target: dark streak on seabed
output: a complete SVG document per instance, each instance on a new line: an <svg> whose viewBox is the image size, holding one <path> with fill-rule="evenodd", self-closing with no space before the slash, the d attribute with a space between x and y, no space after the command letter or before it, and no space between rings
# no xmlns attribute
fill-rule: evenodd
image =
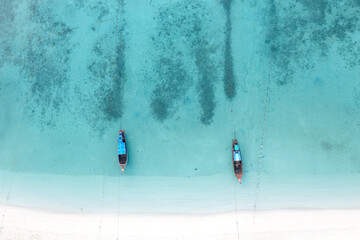
<svg viewBox="0 0 360 240"><path fill-rule="evenodd" d="M199 17L194 19L193 27L194 31L194 38L192 41L192 51L194 55L195 62L198 72L198 81L197 83L198 99L201 109L200 116L200 120L202 124L206 125L210 125L214 116L214 112L216 107L215 99L214 86L217 81L217 71L216 62L212 60L211 56L215 54L219 46L213 46L210 42L214 40L209 39L208 35L204 29L204 25L202 21L210 23L211 21L209 14L210 11L203 11Z"/></svg>
<svg viewBox="0 0 360 240"><path fill-rule="evenodd" d="M125 12L123 0L120 0L116 3L113 15L111 31L103 31L92 26L91 30L95 32L99 31L92 45L92 54L87 66L87 70L89 71L88 80L93 87L93 91L94 96L90 96L88 100L92 105L85 105L84 110L86 113L84 117L88 119L90 124L101 133L106 127L108 122L115 122L120 120L124 112L124 106L123 102L124 94L124 86L126 79L126 67L125 69L126 58L125 54L126 50L126 44L125 40L126 32L126 21L124 16ZM112 6L107 3L99 2L96 5L91 7L94 12L97 16L98 21L102 21L111 18L110 9Z"/></svg>
<svg viewBox="0 0 360 240"><path fill-rule="evenodd" d="M225 35L225 41L224 62L224 80L223 78L224 86L224 90L227 97L227 98L231 100L236 94L236 83L234 74L233 69L233 60L231 44L231 33L232 29L231 14L231 8L232 0L223 0L222 2L225 12L226 16Z"/></svg>
<svg viewBox="0 0 360 240"><path fill-rule="evenodd" d="M199 72L197 89L199 94L198 97L201 108L200 120L202 124L207 125L211 124L214 114L215 106L216 108L214 89L214 83L216 80L216 73L214 65L213 65L209 56L209 46L203 41L206 41L202 39L197 43L197 47L195 49L195 62Z"/></svg>
<svg viewBox="0 0 360 240"><path fill-rule="evenodd" d="M189 24L191 24L191 16L186 16L178 10L186 5L179 3L174 4L170 3L165 5L162 5L154 19L158 23L157 34L152 37L154 47L157 53L154 57L155 66L152 70L152 73L145 78L152 78L156 83L151 96L150 105L154 118L161 122L162 122L172 116L183 96L185 96L187 91L192 84L192 80L187 70L183 59L186 54L179 46L187 44L182 41L176 43L174 38L180 34L190 37L191 33L189 31Z"/></svg>
<svg viewBox="0 0 360 240"><path fill-rule="evenodd" d="M218 78L218 62L214 56L217 56L220 49L216 35L210 31L221 32L215 26L215 30L206 25L217 26L212 22L211 15L211 11L206 4L194 3L188 1L172 3L162 6L155 18L157 25L157 35L153 36L153 41L157 54L155 56L155 66L152 74L146 78L155 78L156 84L152 94L150 106L153 114L156 119L162 122L170 117L175 113L190 89L197 80L196 88L200 107L199 117L202 124L207 125L211 124L216 106L215 101L214 86Z"/></svg>
<svg viewBox="0 0 360 240"><path fill-rule="evenodd" d="M116 42L115 53L115 57L116 58L112 59L114 67L111 73L113 81L110 88L106 91L103 100L103 111L107 120L119 120L123 113L123 88L125 80L125 50L124 29L126 24L124 18L119 18L124 22L118 24L122 27L118 30L119 34L115 34L115 38L119 40ZM119 13L122 17L124 14L124 0L118 0L120 11Z"/></svg>

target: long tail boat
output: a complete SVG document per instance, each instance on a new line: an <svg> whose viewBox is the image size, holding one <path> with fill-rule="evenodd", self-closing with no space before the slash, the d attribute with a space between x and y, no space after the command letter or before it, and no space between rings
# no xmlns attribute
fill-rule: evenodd
<svg viewBox="0 0 360 240"><path fill-rule="evenodd" d="M126 143L125 132L124 130L120 130L119 132L118 139L118 160L123 173L125 169L128 160L128 156Z"/></svg>
<svg viewBox="0 0 360 240"><path fill-rule="evenodd" d="M242 161L240 149L238 142L235 138L233 141L232 149L233 165L235 174L240 184L243 173Z"/></svg>

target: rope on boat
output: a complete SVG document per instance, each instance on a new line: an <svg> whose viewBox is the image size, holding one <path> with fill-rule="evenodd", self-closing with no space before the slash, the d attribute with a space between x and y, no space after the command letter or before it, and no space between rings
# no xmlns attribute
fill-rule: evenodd
<svg viewBox="0 0 360 240"><path fill-rule="evenodd" d="M235 124L233 124L233 136L235 140L236 138L236 131Z"/></svg>
<svg viewBox="0 0 360 240"><path fill-rule="evenodd" d="M267 115L269 104L269 96L270 84L272 68L274 55L274 51L272 51L271 55L271 59L269 67L269 71L267 81L266 95L266 99L264 109L263 121L262 128L262 134L260 147L260 151L258 165L258 169L256 186L256 190L254 206L253 217L253 224L255 224L255 216L258 198L259 187L260 183L261 170L262 166L263 151L264 141L265 131L266 125ZM276 12L276 16L274 30L278 29L277 28L277 26L278 16ZM276 30L274 38L276 39ZM278 4L279 6L279 1Z"/></svg>

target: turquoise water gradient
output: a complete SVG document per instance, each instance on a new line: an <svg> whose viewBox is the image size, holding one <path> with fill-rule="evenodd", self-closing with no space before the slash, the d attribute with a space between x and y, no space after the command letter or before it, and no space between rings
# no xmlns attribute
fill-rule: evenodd
<svg viewBox="0 0 360 240"><path fill-rule="evenodd" d="M203 213L230 211L236 209L271 208L360 208L360 188L360 4L358 0L330 1L323 0L273 1L189 0L47 1L0 0L0 204L73 211L115 212L120 201L122 212ZM241 146L244 168L243 185L237 183L232 168L231 147L234 129ZM120 128L125 129L128 142L129 162L123 176L117 162L117 135Z"/></svg>

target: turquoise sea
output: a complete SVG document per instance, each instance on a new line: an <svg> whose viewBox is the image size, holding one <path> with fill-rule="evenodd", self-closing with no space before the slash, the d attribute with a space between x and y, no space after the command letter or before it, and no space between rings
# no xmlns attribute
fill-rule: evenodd
<svg viewBox="0 0 360 240"><path fill-rule="evenodd" d="M204 214L246 209L299 208L360 208L360 0L336 0L257 1L243 0L112 0L108 1L92 0L0 0L0 207L2 218L8 205L71 212ZM241 186L236 179L232 168L231 148L235 131L242 151L244 174ZM117 161L117 135L120 128L125 129L128 143L129 162L123 175Z"/></svg>

